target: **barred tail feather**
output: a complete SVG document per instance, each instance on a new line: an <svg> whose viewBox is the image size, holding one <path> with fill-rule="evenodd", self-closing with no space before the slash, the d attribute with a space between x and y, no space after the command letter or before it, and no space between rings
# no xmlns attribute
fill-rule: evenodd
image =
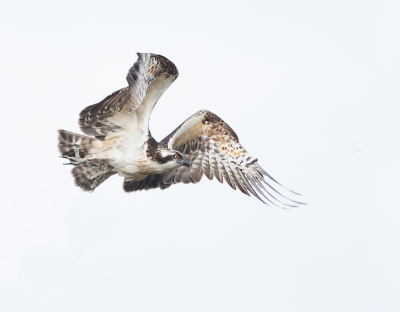
<svg viewBox="0 0 400 312"><path fill-rule="evenodd" d="M75 152L74 148L79 146L79 156L82 158L86 156L89 151L92 147L92 143L98 140L97 139L63 130L58 130L59 135L58 138L59 142L58 146L59 150L62 156L68 156L72 157L75 156Z"/></svg>
<svg viewBox="0 0 400 312"><path fill-rule="evenodd" d="M71 173L75 180L75 184L83 190L86 191L91 191L93 190L111 176L115 174L117 171L112 171L113 167L103 160L95 160L89 160L85 163L77 165L72 169ZM59 142L58 145L59 151L63 157L64 156L75 157L75 150L77 146L79 149L79 157L84 158L92 147L92 144L99 139L77 134L63 130L58 130L59 135L58 138Z"/></svg>
<svg viewBox="0 0 400 312"><path fill-rule="evenodd" d="M97 187L107 179L111 176L117 173L116 171L112 171L113 167L104 161L98 160L92 160L84 164L78 165L73 168L71 172L75 180L75 184L83 190L86 191L92 191L96 187ZM99 170L104 173L99 176Z"/></svg>

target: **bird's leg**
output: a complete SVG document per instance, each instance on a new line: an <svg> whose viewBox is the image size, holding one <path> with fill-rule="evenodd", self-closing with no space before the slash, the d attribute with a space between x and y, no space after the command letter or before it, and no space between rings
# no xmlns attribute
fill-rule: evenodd
<svg viewBox="0 0 400 312"><path fill-rule="evenodd" d="M92 179L95 178L95 180L93 184L93 189L90 191L93 192L98 185L98 183L103 176L109 173L112 169L112 167L102 171L100 167L101 166L96 165L92 165L91 168L95 167L97 171L92 177Z"/></svg>
<svg viewBox="0 0 400 312"><path fill-rule="evenodd" d="M86 158L80 158L79 151L79 147L76 143L73 148L74 148L75 157L68 156L64 155L59 157L64 158L70 160L70 163L65 164L63 165L68 165L70 164L74 165L78 165L86 163L89 160Z"/></svg>

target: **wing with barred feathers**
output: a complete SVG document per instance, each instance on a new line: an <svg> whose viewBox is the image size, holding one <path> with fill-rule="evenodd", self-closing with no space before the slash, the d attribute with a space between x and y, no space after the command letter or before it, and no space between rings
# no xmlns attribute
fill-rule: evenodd
<svg viewBox="0 0 400 312"><path fill-rule="evenodd" d="M148 127L148 120L154 106L160 97L178 76L178 71L174 64L166 58L160 55L145 53L138 53L139 59L128 72L127 79L129 86L121 89L113 93L100 102L96 104L86 107L80 114L79 124L82 131L86 134L102 139L112 132L121 132L125 133L134 132L137 128L137 119L146 120L139 126ZM143 129L146 133L148 129Z"/></svg>
<svg viewBox="0 0 400 312"><path fill-rule="evenodd" d="M163 189L177 183L198 183L204 174L211 180L215 176L218 181L222 183L224 179L233 189L237 188L246 195L253 195L264 203L279 206L283 204L282 208L293 207L301 203L288 199L275 189L282 186L270 176L258 163L257 158L251 157L239 142L238 137L231 127L216 115L206 110L202 110L193 115L183 123L174 131L160 142L166 144L170 149L177 150L190 160L190 167L182 166L161 175L147 177L141 181L129 181L124 183L124 189L128 192L159 187ZM291 202L290 204L285 203L285 199Z"/></svg>

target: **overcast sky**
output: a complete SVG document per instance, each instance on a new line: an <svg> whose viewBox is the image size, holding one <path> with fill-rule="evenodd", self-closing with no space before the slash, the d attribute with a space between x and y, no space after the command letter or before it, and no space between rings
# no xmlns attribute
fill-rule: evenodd
<svg viewBox="0 0 400 312"><path fill-rule="evenodd" d="M400 125L400 5L398 1L279 1L14 1L2 2L0 13L0 78L2 119L0 238L0 311L157 311L294 311L400 311ZM159 141L198 109L207 109L219 115L235 130L244 146L272 176L289 188L304 195L307 206L289 210L271 207L217 182L204 179L198 185L175 185L169 189L126 194L122 188L123 178L115 175L89 195L74 186L69 167L58 158L56 129L80 132L77 122L79 112L87 106L98 102L114 91L127 85L125 75L137 58L136 52L149 52L164 55L176 64L181 74L156 105L149 124L153 135Z"/></svg>

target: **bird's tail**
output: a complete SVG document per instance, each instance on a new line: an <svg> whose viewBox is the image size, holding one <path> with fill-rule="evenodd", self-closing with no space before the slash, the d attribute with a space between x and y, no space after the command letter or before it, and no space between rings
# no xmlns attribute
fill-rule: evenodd
<svg viewBox="0 0 400 312"><path fill-rule="evenodd" d="M83 190L86 191L92 191L112 175L116 174L116 171L112 171L113 167L109 165L106 161L100 160L93 160L83 164L77 165L73 168L71 172L75 180L75 184Z"/></svg>
<svg viewBox="0 0 400 312"><path fill-rule="evenodd" d="M79 147L79 157L84 158L92 147L92 143L98 139L90 137L73 133L68 131L62 130L58 130L59 135L58 138L59 142L58 145L59 151L62 156L66 156L73 157L75 156L75 149Z"/></svg>
<svg viewBox="0 0 400 312"><path fill-rule="evenodd" d="M94 159L92 160L84 160L85 156L87 156L90 150L93 146L91 145L98 139L77 134L63 130L58 130L59 135L58 138L59 142L58 145L59 151L63 157L70 159L71 163L74 167L71 172L75 180L75 184L83 190L86 191L92 191L99 185L111 176L117 172L112 171L113 167L103 160Z"/></svg>

